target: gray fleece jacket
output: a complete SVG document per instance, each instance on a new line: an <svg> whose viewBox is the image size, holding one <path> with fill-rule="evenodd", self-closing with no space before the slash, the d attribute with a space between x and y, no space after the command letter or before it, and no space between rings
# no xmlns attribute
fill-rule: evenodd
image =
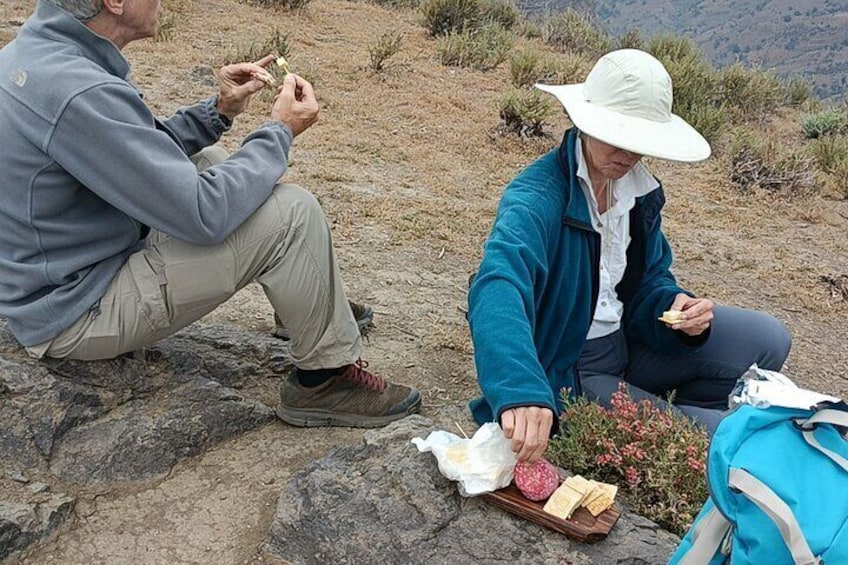
<svg viewBox="0 0 848 565"><path fill-rule="evenodd" d="M150 227L199 246L219 243L238 227L268 198L277 180L285 171L293 133L278 122L268 122L247 136L239 150L226 161L199 174L188 156L217 141L227 128L215 108L215 97L180 111L165 121L154 117L129 79L130 65L113 43L93 33L69 14L47 2L39 1L34 15L24 24L15 40L0 51L0 314L21 344L31 346L53 339L98 302L113 278L131 254L141 248Z"/></svg>

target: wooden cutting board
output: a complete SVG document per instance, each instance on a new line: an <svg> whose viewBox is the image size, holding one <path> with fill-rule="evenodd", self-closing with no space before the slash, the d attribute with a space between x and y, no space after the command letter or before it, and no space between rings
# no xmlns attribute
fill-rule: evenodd
<svg viewBox="0 0 848 565"><path fill-rule="evenodd" d="M563 534L570 538L580 542L589 543L596 542L603 539L608 535L619 518L621 512L615 505L594 518L586 508L578 508L567 521L542 510L546 501L534 502L523 496L513 483L507 487L479 496L520 517ZM567 476L564 470L558 468L561 483Z"/></svg>

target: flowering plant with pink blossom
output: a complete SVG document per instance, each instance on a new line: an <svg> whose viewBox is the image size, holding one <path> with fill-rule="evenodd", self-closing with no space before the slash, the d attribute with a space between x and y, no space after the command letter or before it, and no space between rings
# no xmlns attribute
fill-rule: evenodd
<svg viewBox="0 0 848 565"><path fill-rule="evenodd" d="M546 456L552 463L590 478L619 485L622 498L636 512L654 521L665 528L680 535L685 533L708 496L705 472L709 439L705 431L681 414L668 408L660 408L647 401L633 401L623 384L611 399L612 407L608 409L581 397L574 399L563 393L564 410L561 416L561 433L550 442Z"/></svg>

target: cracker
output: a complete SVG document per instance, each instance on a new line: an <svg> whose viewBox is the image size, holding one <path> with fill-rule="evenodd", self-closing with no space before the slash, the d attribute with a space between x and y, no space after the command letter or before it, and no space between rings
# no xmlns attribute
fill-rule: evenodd
<svg viewBox="0 0 848 565"><path fill-rule="evenodd" d="M563 482L565 484L580 494L581 498L577 505L580 506L592 492L593 490L592 484L586 479L579 475L574 475L576 476L569 477Z"/></svg>
<svg viewBox="0 0 848 565"><path fill-rule="evenodd" d="M601 488L600 483L593 480L589 480L592 489L585 498L582 503L583 506L586 506L594 500L603 495L605 491Z"/></svg>
<svg viewBox="0 0 848 565"><path fill-rule="evenodd" d="M662 316L658 318L658 320L668 324L675 324L684 321L683 312L678 310L667 310L669 311L664 311Z"/></svg>
<svg viewBox="0 0 848 565"><path fill-rule="evenodd" d="M591 513L593 517L596 517L605 511L613 505L614 501L608 494L604 493L586 506L587 510Z"/></svg>
<svg viewBox="0 0 848 565"><path fill-rule="evenodd" d="M290 67L286 59L282 55L275 60L276 66L282 70L287 74L291 72Z"/></svg>
<svg viewBox="0 0 848 565"><path fill-rule="evenodd" d="M544 511L562 519L568 519L579 504L582 494L574 490L564 483L550 496L543 508Z"/></svg>

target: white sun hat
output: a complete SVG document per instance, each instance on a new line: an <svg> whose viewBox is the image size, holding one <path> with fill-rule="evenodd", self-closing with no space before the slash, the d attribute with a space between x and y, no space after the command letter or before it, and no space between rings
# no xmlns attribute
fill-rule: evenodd
<svg viewBox="0 0 848 565"><path fill-rule="evenodd" d="M536 88L554 95L561 102L574 125L582 132L607 144L643 155L673 161L695 162L707 159L711 153L709 143L683 119L672 113L672 80L662 63L646 52L634 49L621 49L606 54L597 61L584 83L567 85L551 85L535 84Z"/></svg>

